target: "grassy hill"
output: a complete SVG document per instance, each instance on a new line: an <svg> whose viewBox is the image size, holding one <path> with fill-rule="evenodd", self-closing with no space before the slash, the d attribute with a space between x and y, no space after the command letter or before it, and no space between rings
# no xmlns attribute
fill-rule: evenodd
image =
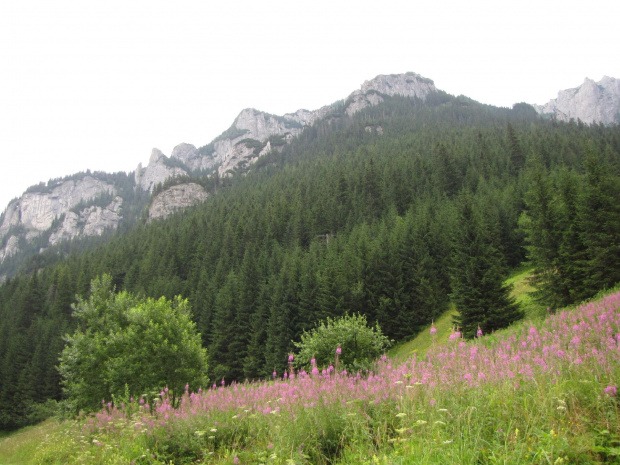
<svg viewBox="0 0 620 465"><path fill-rule="evenodd" d="M397 345L390 350L389 356L397 360L401 361L405 360L414 355L423 356L433 345L447 343L454 329L453 318L457 312L453 305L448 310L441 315L433 324L436 330L434 337L430 333L431 324L411 340ZM546 316L546 310L538 303L533 298L531 294L534 290L534 288L529 281L532 275L532 269L526 267L514 270L506 281L507 284L512 286L511 296L517 301L526 315L526 319L535 320L540 320Z"/></svg>
<svg viewBox="0 0 620 465"><path fill-rule="evenodd" d="M618 389L620 382L620 290L595 300L541 319L528 319L505 330L469 342L449 337L451 328L449 311L435 322L437 333L432 341L428 331L392 352L396 358L413 351L413 356L397 364L386 357L369 376L331 375L311 377L300 373L293 379L243 384L185 395L181 408L173 411L165 394L151 412L144 406L129 404L123 408L111 406L94 416L57 425L53 420L3 439L0 445L0 463L219 463L339 463L343 464L596 463L620 463L620 415ZM517 284L528 274L512 276ZM39 443L45 437L35 453L33 444Z"/></svg>

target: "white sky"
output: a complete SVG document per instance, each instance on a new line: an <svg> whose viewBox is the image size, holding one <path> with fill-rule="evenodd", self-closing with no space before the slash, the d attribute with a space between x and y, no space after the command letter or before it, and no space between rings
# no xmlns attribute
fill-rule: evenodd
<svg viewBox="0 0 620 465"><path fill-rule="evenodd" d="M545 103L560 90L579 86L586 77L599 81L604 75L620 78L620 1L522 0L517 1L365 0L264 1L154 0L8 0L0 2L0 212L30 185L84 170L133 171L140 162L147 164L153 146L170 155L173 147L182 142L203 146L229 127L242 108L251 107L279 115L302 108L312 110L342 98L376 75L412 71L434 80L438 88L454 95L463 94L484 103L508 107L517 102Z"/></svg>

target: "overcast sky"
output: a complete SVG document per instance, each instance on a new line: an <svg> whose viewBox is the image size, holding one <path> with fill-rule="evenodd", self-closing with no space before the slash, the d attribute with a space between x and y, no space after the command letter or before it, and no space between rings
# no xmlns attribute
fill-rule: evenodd
<svg viewBox="0 0 620 465"><path fill-rule="evenodd" d="M545 103L560 90L579 86L586 77L599 81L604 75L620 78L620 0L579 2L538 0L500 1L387 0L368 2L362 0L266 1L53 0L12 0L0 2L0 210L32 184L86 170L133 171L140 162L146 164L154 146L169 156L174 146L182 142L203 146L229 127L242 108L251 107L278 115L302 108L312 110L345 97L375 75L412 71L434 80L436 87L454 95L463 94L484 103L507 107L518 102Z"/></svg>

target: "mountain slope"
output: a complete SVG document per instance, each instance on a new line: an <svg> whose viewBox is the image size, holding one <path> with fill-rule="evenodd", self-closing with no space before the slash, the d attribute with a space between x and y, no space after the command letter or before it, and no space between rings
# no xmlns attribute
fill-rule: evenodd
<svg viewBox="0 0 620 465"><path fill-rule="evenodd" d="M345 114L349 116L383 101L385 96L398 95L423 99L436 90L432 81L413 73L399 75L379 76L365 83L345 100L313 111L303 110L281 116L272 115L252 109L242 110L230 128L209 144L199 149L190 144L182 143L175 147L169 158L159 150L154 148L146 168L140 164L132 175L135 186L129 186L124 178L124 192L120 193L115 178L110 182L103 180L107 175L100 173L77 175L35 186L20 198L12 201L0 218L0 281L15 272L24 258L66 240L89 236L101 236L104 232L116 229L123 222L133 224L142 213L132 204L135 196L131 192L131 188L152 194L157 187L169 181L167 188L172 189L175 183L184 182L188 176L203 177L215 172L221 178L246 170L262 156L273 151L280 151L306 128L321 120L337 118ZM149 218L162 218L177 210L202 201L210 194L193 183L192 187L168 192L155 201L155 210L148 213ZM12 264L2 266L6 259L21 253ZM166 199L166 207L162 207L162 199Z"/></svg>

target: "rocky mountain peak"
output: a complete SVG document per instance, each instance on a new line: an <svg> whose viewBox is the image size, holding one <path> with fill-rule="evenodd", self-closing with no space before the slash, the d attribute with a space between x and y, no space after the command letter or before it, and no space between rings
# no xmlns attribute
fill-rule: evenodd
<svg viewBox="0 0 620 465"><path fill-rule="evenodd" d="M361 92L366 93L374 91L390 96L399 95L409 97L417 97L424 100L429 93L437 90L432 80L415 73L409 72L404 74L380 75L371 80L364 82L361 87Z"/></svg>
<svg viewBox="0 0 620 465"><path fill-rule="evenodd" d="M160 160L166 156L158 149L153 147L149 160L149 164L153 163L157 163Z"/></svg>
<svg viewBox="0 0 620 465"><path fill-rule="evenodd" d="M552 99L544 105L533 105L539 114L547 114L555 116L558 120L567 121L574 119L579 119L585 123L598 123L609 124L620 123L620 80L605 75L598 83L587 77L581 86L575 88L559 91L556 99Z"/></svg>

